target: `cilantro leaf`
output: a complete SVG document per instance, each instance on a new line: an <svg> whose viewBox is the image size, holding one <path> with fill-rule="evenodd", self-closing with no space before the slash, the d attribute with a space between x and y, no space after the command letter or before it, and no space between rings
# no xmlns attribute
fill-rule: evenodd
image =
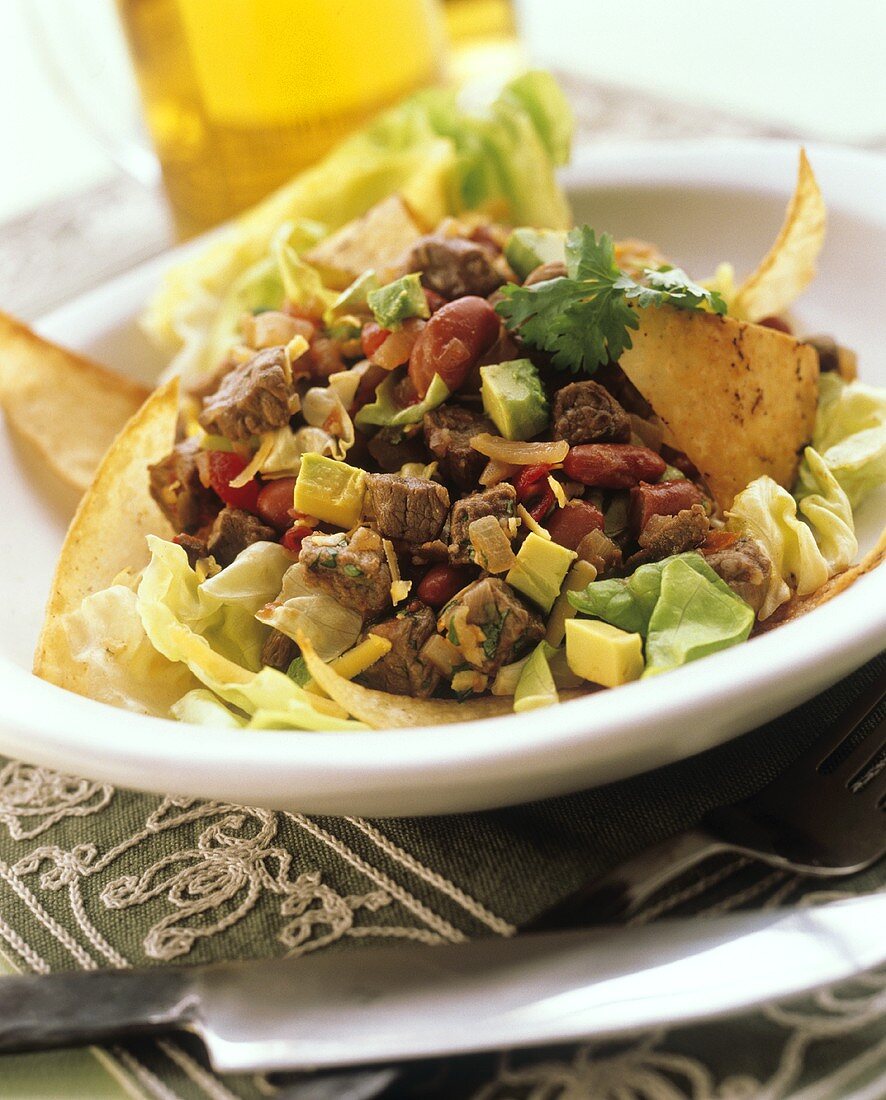
<svg viewBox="0 0 886 1100"><path fill-rule="evenodd" d="M618 269L612 237L604 233L598 237L587 224L567 233L565 249L567 275L528 286L507 285L496 308L510 331L517 331L526 344L551 353L555 367L590 374L607 361L615 361L632 346L630 330L640 327L635 307L668 305L685 310L706 309L722 314L727 308L721 296L702 287L677 268L646 269L640 282Z"/></svg>

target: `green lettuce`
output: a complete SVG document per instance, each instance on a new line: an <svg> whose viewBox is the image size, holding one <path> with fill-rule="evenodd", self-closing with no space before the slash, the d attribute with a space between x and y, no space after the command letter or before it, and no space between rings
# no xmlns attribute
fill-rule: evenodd
<svg viewBox="0 0 886 1100"><path fill-rule="evenodd" d="M573 124L568 104L551 75L534 71L509 82L491 102L473 110L455 88L436 88L423 91L379 115L369 126L348 138L319 163L303 173L214 236L211 244L172 268L142 321L154 338L173 351L188 343L192 351L212 326L215 313L238 278L269 255L272 239L284 222L321 223L331 232L357 217L391 193L400 192L425 224L435 225L443 216L477 209L490 211L512 222L558 228L569 225L569 209L553 173L568 157Z"/></svg>
<svg viewBox="0 0 886 1100"><path fill-rule="evenodd" d="M176 720L192 724L213 726L224 728L242 728L246 726L246 719L227 706L210 691L202 687L189 691L170 707L170 713Z"/></svg>
<svg viewBox="0 0 886 1100"><path fill-rule="evenodd" d="M769 587L759 614L760 619L768 618L779 606L790 598L792 587L801 596L814 592L825 583L830 575L828 565L817 544L811 527L797 516L797 503L790 493L766 475L754 480L735 498L727 516L728 527L736 533L750 537L759 543L772 562Z"/></svg>
<svg viewBox="0 0 886 1100"><path fill-rule="evenodd" d="M799 511L810 526L817 545L826 563L831 576L849 566L857 555L858 543L855 535L852 509L847 495L821 455L811 447L807 447L799 470L802 493L796 493Z"/></svg>
<svg viewBox="0 0 886 1100"><path fill-rule="evenodd" d="M712 570L699 568L705 562L688 561L692 554L665 559L661 575L660 593L648 623L646 637L644 678L664 672L746 640L754 624L754 610L736 595Z"/></svg>
<svg viewBox="0 0 886 1100"><path fill-rule="evenodd" d="M137 592L138 613L146 634L155 650L169 661L183 663L202 684L225 703L249 715L261 710L289 713L293 726L308 730L353 729L365 727L340 717L335 707L298 687L289 677L275 669L261 666L258 654L267 629L255 620L252 607L259 590L247 595L248 583L238 583L232 587L239 597L229 603L203 591L196 573L189 565L183 548L154 536L147 537L152 559L143 573Z"/></svg>
<svg viewBox="0 0 886 1100"><path fill-rule="evenodd" d="M355 418L356 426L361 429L372 426L401 427L420 422L426 413L442 404L449 396L450 392L439 375L435 374L424 399L412 405L402 408L396 403L395 394L398 379L392 373L377 387L374 401L360 409Z"/></svg>
<svg viewBox="0 0 886 1100"><path fill-rule="evenodd" d="M654 675L745 640L754 623L753 610L715 573L699 554L690 552L641 566L628 578L592 582L583 591L568 593L569 602L580 612L602 620L630 633L640 633L645 639L645 676Z"/></svg>
<svg viewBox="0 0 886 1100"><path fill-rule="evenodd" d="M886 389L872 387L858 381L847 383L835 373L827 372L820 377L819 400L812 444L847 495L851 507L857 507L868 493L886 482ZM796 496L801 497L815 491L814 478L805 465L800 472Z"/></svg>
<svg viewBox="0 0 886 1100"><path fill-rule="evenodd" d="M339 656L356 643L363 626L362 616L356 611L341 604L330 595L305 582L305 568L301 563L292 564L284 576L282 587L277 597L257 614L260 621L295 639L300 633L309 639L321 660L328 662Z"/></svg>

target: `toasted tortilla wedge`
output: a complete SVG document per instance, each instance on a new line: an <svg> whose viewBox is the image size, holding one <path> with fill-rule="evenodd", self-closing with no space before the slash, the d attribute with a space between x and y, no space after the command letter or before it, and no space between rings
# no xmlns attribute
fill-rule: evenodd
<svg viewBox="0 0 886 1100"><path fill-rule="evenodd" d="M103 455L124 425L143 403L149 392L146 388L105 368L90 360L42 339L26 326L7 315L0 312L0 403L13 428L32 445L45 462L63 481L82 492L88 487Z"/></svg>
<svg viewBox="0 0 886 1100"><path fill-rule="evenodd" d="M703 476L721 509L728 509L735 495L757 477L766 474L788 489L793 485L802 449L811 439L817 406L818 357L814 349L777 330L709 313L649 308L638 310L639 329L631 334L633 347L622 356L620 366L666 426L668 443L685 452Z"/></svg>
<svg viewBox="0 0 886 1100"><path fill-rule="evenodd" d="M149 493L147 465L166 455L174 442L178 411L178 384L176 379L154 392L128 423L102 459L94 481L82 499L67 534L57 566L34 662L34 673L60 686L98 700L148 713L166 713L170 704L193 685L185 666L175 666L150 649L135 615L110 617L107 636L79 652L70 632L85 598L111 586L124 570L131 576L148 562L146 536L153 533L169 539L173 532ZM124 586L117 585L117 596L125 597ZM121 610L128 607L125 598L119 601ZM76 628L84 634L82 621Z"/></svg>
<svg viewBox="0 0 886 1100"><path fill-rule="evenodd" d="M804 149L801 149L796 187L786 212L785 220L774 243L755 271L749 275L738 289L729 310L736 316L755 321L780 313L790 307L815 276L817 259L824 242L826 225L825 203Z"/></svg>

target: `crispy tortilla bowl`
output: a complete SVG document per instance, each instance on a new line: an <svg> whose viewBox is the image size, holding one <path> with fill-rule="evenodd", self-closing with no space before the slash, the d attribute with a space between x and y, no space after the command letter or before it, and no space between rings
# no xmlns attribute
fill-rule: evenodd
<svg viewBox="0 0 886 1100"><path fill-rule="evenodd" d="M160 515L140 508L148 496L129 479L167 446L175 422L172 389L158 391L125 427L83 501L64 550L37 659L38 672L89 698L82 698L39 684L41 736L35 737L33 721L4 722L4 750L126 784L319 812L409 813L478 808L608 780L692 753L766 718L843 674L872 651L870 620L852 632L848 621L866 605L854 597L857 587L874 599L871 570L883 558L883 541L811 597L792 600L778 617L783 625L733 652L710 656L703 663L648 682L564 704L556 712L556 722L539 721L539 715L490 717L461 708L442 739L432 728L445 717L422 713L385 723L410 728L328 734L189 728L154 717L129 716L94 703L103 690L82 677L63 621L81 595L110 583L124 567L140 568L135 545L147 532L169 536ZM765 340L766 351L752 356L766 362L771 393L796 378L798 399L788 428L802 440L809 423L808 395L815 387L796 341L747 321L700 316L699 352L710 372L710 400L729 406L722 379L733 369L710 346L734 349L733 336L746 346ZM644 373L645 343L668 338L651 323L634 335L635 370L626 372L666 421L667 398L653 388L661 380ZM383 725L386 698L361 698L315 666L319 686L366 722ZM721 505L744 483L728 463L705 471ZM766 464L784 461L784 482L792 480L797 447L763 451L772 434L764 432L754 444ZM625 754L625 737L644 727L676 731ZM669 423L671 434L699 465L705 453L689 451L690 424ZM158 684L170 672L157 664L158 699L135 707L151 714L163 713L165 688ZM736 677L745 685L764 685L766 690L754 699L737 690ZM783 653L791 654L793 683L785 684ZM811 610L816 630L791 620ZM132 507L137 521L124 524L122 512ZM179 680L165 698L188 688ZM827 651L831 664L824 675L821 666ZM839 654L823 643L836 638ZM709 334L729 330L722 342Z"/></svg>

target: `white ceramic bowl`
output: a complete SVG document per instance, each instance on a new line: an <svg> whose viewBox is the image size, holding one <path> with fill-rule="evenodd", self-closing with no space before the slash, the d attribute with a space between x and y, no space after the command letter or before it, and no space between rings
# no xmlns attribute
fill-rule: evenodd
<svg viewBox="0 0 886 1100"><path fill-rule="evenodd" d="M835 682L886 644L886 568L861 578L851 589L799 621L665 676L545 710L456 726L355 734L274 733L215 730L136 716L69 694L32 677L28 670L54 562L73 501L59 493L3 428L0 439L6 475L0 484L0 572L4 587L0 666L0 752L128 787L312 812L399 815L471 810L547 796L625 777L705 750L775 716ZM745 142L626 145L585 151L566 175L578 218L616 235L651 238L695 274L710 272L718 260L731 259L740 273L749 270L772 242L792 187L798 149L792 144ZM823 146L808 150L830 207L829 234L817 281L795 311L802 331L828 331L859 351L863 377L886 385L881 318L886 277L886 158ZM133 320L169 257L155 261L57 311L39 326L47 335L142 377L149 377L158 364ZM879 490L857 516L863 550L873 544L886 516L886 490Z"/></svg>

